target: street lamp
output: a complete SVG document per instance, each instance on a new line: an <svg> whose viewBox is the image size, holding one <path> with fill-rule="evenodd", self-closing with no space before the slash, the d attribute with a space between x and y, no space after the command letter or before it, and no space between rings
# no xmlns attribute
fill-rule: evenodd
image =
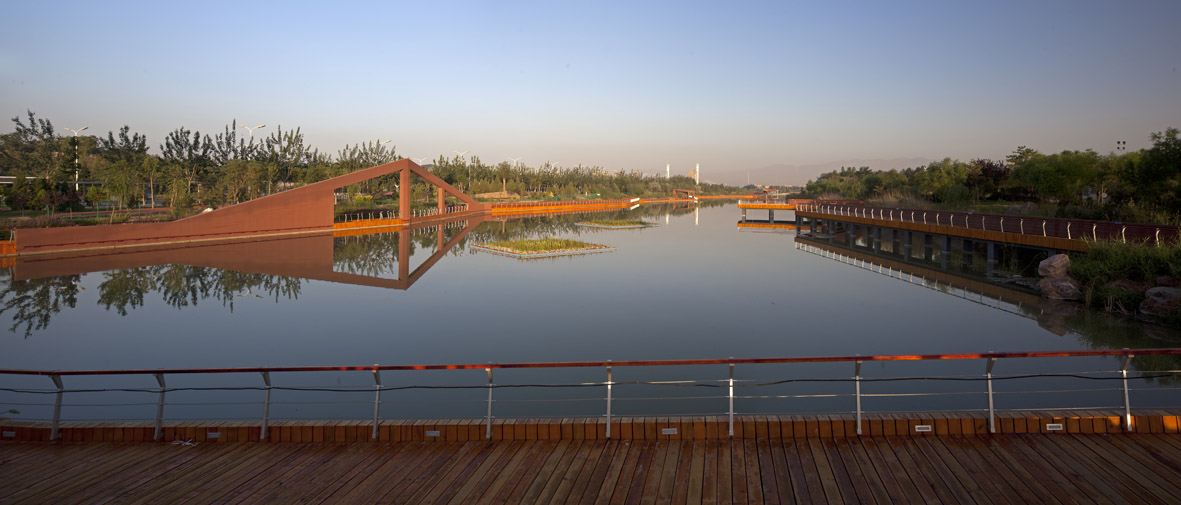
<svg viewBox="0 0 1181 505"><path fill-rule="evenodd" d="M255 129L259 129L264 127L267 125L263 124L260 124L254 127L250 127L240 124L236 125L238 126L248 130L249 134L251 140L253 140L253 132Z"/></svg>
<svg viewBox="0 0 1181 505"><path fill-rule="evenodd" d="M85 126L77 130L75 130L68 128L64 129L70 131L73 133L75 140L75 149L76 153L75 166L75 193L79 192L79 184L78 180L79 176L79 151L77 137L80 132L88 129L88 126Z"/></svg>

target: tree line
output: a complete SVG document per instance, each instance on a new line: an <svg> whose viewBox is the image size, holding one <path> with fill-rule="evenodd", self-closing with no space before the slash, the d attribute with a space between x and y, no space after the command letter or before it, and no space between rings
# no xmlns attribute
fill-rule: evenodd
<svg viewBox="0 0 1181 505"><path fill-rule="evenodd" d="M177 210L197 205L214 207L242 202L264 195L401 159L389 142L371 141L348 145L331 155L308 145L300 129L272 129L267 135L257 137L235 121L213 135L180 127L167 134L155 153L151 153L148 138L126 126L105 135L73 135L56 130L52 122L29 111L26 118L13 117L14 131L0 136L0 175L15 176L14 184L3 191L6 205L13 209L42 209L75 210L107 204L122 208L155 205L156 201ZM612 172L599 167L559 168L548 163L535 167L505 162L489 165L477 158L440 157L427 169L469 194L508 191L526 198L591 196L606 197L668 195L675 189L694 189L706 195L740 191L736 188L710 184L695 185L690 178L681 176L667 179L637 172ZM345 191L351 195L395 193L397 178L388 176L349 187ZM419 184L414 193L426 201L430 197L427 186Z"/></svg>
<svg viewBox="0 0 1181 505"><path fill-rule="evenodd" d="M1151 133L1152 147L1135 151L1123 151L1101 154L1089 149L1084 151L1070 150L1052 154L1045 154L1021 145L1003 160L977 159L965 162L948 158L923 166L898 170L872 170L867 167L846 167L822 175L807 184L806 194L810 196L904 203L910 205L932 204L955 208L976 204L1011 202L1032 202L1050 207L1060 217L1171 223L1181 222L1181 142L1178 129L1170 127L1163 132Z"/></svg>

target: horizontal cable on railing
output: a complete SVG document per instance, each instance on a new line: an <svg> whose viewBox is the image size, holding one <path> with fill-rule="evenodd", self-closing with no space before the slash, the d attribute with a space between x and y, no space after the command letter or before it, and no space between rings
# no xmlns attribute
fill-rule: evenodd
<svg viewBox="0 0 1181 505"><path fill-rule="evenodd" d="M157 394L161 392L194 391L264 391L268 390L302 392L366 393L418 389L466 389L569 388L604 387L607 382L589 383L548 384L544 383L503 384L441 385L421 385L342 388L334 387L237 386L215 387L65 389L60 390L0 388L0 391L29 394L128 392ZM701 381L639 381L613 382L614 385L644 385L674 387L749 388L795 383L818 383L831 382L836 383L859 382L863 383L917 381L954 381L972 382L1014 380L1040 378L1075 378L1085 380L1124 380L1123 376L1096 377L1078 373L1040 373L1034 374L979 376L931 376L832 378L796 378L728 385L719 380L707 382ZM1140 372L1136 375L1130 375L1127 379L1155 379L1171 377L1175 372L1157 373Z"/></svg>

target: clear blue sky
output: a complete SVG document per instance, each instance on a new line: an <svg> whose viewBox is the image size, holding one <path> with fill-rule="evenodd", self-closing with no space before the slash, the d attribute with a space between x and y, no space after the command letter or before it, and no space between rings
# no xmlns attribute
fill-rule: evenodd
<svg viewBox="0 0 1181 505"><path fill-rule="evenodd" d="M1148 134L1181 124L1181 1L891 2L191 2L41 2L0 3L0 110L8 119L30 109L61 127L87 127L102 134L126 124L147 135L155 152L167 132L181 126L214 134L235 118L243 123L302 128L309 143L333 154L347 143L391 138L400 155L422 158L468 150L490 163L517 156L533 167L546 160L663 174L666 162L681 174L699 162L707 179L744 183L746 171L777 164L801 165L860 159L1002 157L1020 144L1047 152L1090 148L1107 153L1122 139L1134 150L1149 145Z"/></svg>

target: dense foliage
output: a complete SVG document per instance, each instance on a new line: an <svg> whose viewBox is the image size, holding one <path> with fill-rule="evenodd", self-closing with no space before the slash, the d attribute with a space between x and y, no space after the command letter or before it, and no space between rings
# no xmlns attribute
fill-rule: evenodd
<svg viewBox="0 0 1181 505"><path fill-rule="evenodd" d="M993 202L1030 202L1051 207L1056 216L1124 221L1151 222L1175 224L1181 221L1181 141L1176 127L1151 135L1153 147L1135 152L1117 152L1101 154L1091 150L1043 154L1024 146L1019 147L1004 160L976 159L966 162L947 158L921 167L884 171L850 167L824 174L807 185L806 193L810 196L828 196L846 199L876 200L920 206L931 205L961 208Z"/></svg>
<svg viewBox="0 0 1181 505"><path fill-rule="evenodd" d="M62 134L48 121L28 112L26 118L13 117L14 132L0 135L0 175L16 176L14 184L3 189L5 204L14 210L35 209L80 210L87 205L121 208L162 204L178 210L193 207L227 205L400 159L390 141L349 144L332 156L306 145L301 129L274 128L266 136L234 121L213 136L181 127L168 133L154 155L145 136L131 131L128 126L104 136ZM697 185L687 177L662 178L637 172L611 172L598 167L559 168L548 163L538 167L506 162L488 166L477 158L440 158L427 168L440 177L470 194L506 191L523 198L666 196L674 189L693 189L702 194L739 193L740 189L710 184ZM347 188L349 202L378 199L395 194L396 178L384 177ZM429 188L424 184L415 184L415 198L430 201Z"/></svg>

